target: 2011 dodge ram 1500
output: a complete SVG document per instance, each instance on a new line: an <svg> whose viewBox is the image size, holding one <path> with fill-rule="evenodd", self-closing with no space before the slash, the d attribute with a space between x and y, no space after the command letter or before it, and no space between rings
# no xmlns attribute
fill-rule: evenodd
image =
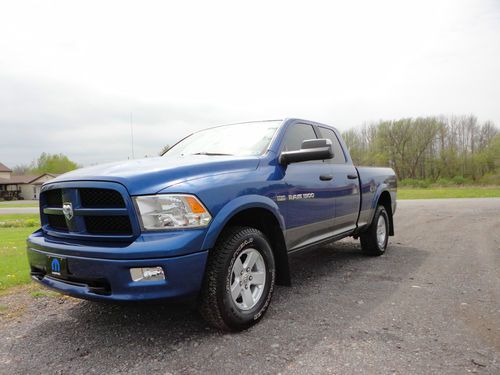
<svg viewBox="0 0 500 375"><path fill-rule="evenodd" d="M204 318L214 326L224 330L239 330L247 328L261 319L270 302L275 283L289 285L291 280L288 258L293 253L348 236L360 237L362 250L369 255L380 255L385 252L389 236L394 234L393 216L396 206L396 176L391 168L356 168L338 131L329 126L297 118L226 125L197 132L181 140L161 157L141 159L86 168L67 173L43 185L40 197L41 228L29 237L27 251L33 279L60 292L76 297L94 300L129 301L194 297Z"/></svg>

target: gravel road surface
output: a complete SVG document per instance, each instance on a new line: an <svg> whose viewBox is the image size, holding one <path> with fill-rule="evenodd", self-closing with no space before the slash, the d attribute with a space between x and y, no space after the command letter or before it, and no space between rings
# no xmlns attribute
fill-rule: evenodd
<svg viewBox="0 0 500 375"><path fill-rule="evenodd" d="M58 373L79 374L100 373L223 374L461 374L469 373L500 374L500 199L438 200L399 201L396 217L396 236L391 238L388 252L383 257L371 258L361 255L358 241L345 240L296 257L292 259L293 287L277 287L268 314L257 326L240 334L222 334L208 327L195 312L184 307L160 304L118 305L97 304L65 297L33 297L22 288L18 294L0 298L0 361L0 373Z"/></svg>

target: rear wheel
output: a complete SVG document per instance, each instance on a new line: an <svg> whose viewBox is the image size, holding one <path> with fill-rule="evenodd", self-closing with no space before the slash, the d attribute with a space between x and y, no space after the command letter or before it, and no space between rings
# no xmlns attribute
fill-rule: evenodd
<svg viewBox="0 0 500 375"><path fill-rule="evenodd" d="M385 253L388 244L389 224L389 218L387 212L383 206L378 206L373 219L372 223L368 229L360 235L361 246L364 253L371 256L379 256Z"/></svg>
<svg viewBox="0 0 500 375"><path fill-rule="evenodd" d="M224 231L217 242L215 248L210 251L204 283L202 287L199 309L202 316L213 326L219 329L229 331L236 331L248 328L260 320L266 311L271 299L275 281L275 267L273 254L265 235L257 229L248 227L232 227Z"/></svg>

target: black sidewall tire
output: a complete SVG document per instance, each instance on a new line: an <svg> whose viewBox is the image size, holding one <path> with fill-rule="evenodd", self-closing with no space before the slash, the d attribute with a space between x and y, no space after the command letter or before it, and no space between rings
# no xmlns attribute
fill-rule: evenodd
<svg viewBox="0 0 500 375"><path fill-rule="evenodd" d="M270 303L275 282L275 265L272 251L264 235L258 231L253 231L254 233L249 234L241 238L238 242L233 253L225 267L225 271L219 281L223 287L219 288L221 293L218 296L219 307L222 313L222 316L226 324L231 328L237 330L246 329L261 319ZM245 311L238 308L232 300L230 289L232 273L232 268L239 255L248 248L252 248L258 251L262 256L264 260L266 272L266 281L263 293L258 303L252 309Z"/></svg>
<svg viewBox="0 0 500 375"><path fill-rule="evenodd" d="M389 236L389 217L386 210L383 206L378 206L376 211L372 222L369 228L366 232L362 233L360 237L361 241L361 246L364 253L371 256L379 256L384 254L386 250L388 244ZM386 236L383 249L378 245L377 234L377 226L378 220L380 216L384 217L386 229Z"/></svg>

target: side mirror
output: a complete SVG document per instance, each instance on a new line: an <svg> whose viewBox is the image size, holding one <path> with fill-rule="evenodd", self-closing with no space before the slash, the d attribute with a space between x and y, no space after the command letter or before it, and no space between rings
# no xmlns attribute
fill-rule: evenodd
<svg viewBox="0 0 500 375"><path fill-rule="evenodd" d="M314 139L310 140L303 140L300 150L292 151L288 151L282 152L279 158L280 164L287 165L292 163L315 160L319 160L332 159L334 155L332 147L332 142L328 139Z"/></svg>

